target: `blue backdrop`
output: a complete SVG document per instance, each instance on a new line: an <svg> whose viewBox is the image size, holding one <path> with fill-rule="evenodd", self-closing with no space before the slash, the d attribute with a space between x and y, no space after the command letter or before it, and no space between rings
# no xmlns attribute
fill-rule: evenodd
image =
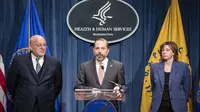
<svg viewBox="0 0 200 112"><path fill-rule="evenodd" d="M111 45L111 51L109 55L109 58L118 60L124 63L126 75L125 76L128 87L128 91L126 101L119 104L121 112L139 112L144 69L146 65L157 38L169 6L170 0L125 0L135 8L138 13L140 20L139 26L136 32L129 38L121 42ZM78 2L78 0L34 0L41 23L48 42L48 46L52 55L60 59L62 63L63 71L63 87L61 95L61 100L62 112L80 112L83 108L83 102L75 100L73 92L73 89L79 68L80 63L93 58L93 56L90 44L75 37L69 30L66 23L66 17L69 10L72 6ZM1 0L0 3L0 54L2 54L7 71L9 63L15 47L15 44L19 34L24 14L26 0ZM197 80L199 76L199 66L200 58L199 60L200 46L199 47L200 39L200 4L200 0L179 0L179 2L185 33L189 55L193 72L193 86L194 108L196 105L195 94L198 87Z"/></svg>

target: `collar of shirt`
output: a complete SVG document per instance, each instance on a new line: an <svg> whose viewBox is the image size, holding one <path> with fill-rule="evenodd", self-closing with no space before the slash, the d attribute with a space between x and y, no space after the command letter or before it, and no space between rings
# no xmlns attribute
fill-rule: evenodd
<svg viewBox="0 0 200 112"><path fill-rule="evenodd" d="M108 62L108 58L106 57L102 62L102 64L100 65L98 61L96 59L96 70L98 74L99 72L98 73L99 70L99 66L104 65L102 66L104 66L104 74L105 74L107 67Z"/></svg>
<svg viewBox="0 0 200 112"><path fill-rule="evenodd" d="M31 56L33 64L34 69L36 70L36 66L37 62L36 59L37 57L32 53L31 52ZM39 58L39 61L38 61L41 66L43 65L44 61L44 56L43 56Z"/></svg>

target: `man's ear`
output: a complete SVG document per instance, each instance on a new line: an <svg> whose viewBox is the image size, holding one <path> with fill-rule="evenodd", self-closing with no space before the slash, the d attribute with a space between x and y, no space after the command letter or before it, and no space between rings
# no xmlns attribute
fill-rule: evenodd
<svg viewBox="0 0 200 112"><path fill-rule="evenodd" d="M107 55L110 51L110 50L108 47L108 50Z"/></svg>
<svg viewBox="0 0 200 112"><path fill-rule="evenodd" d="M92 47L92 51L94 51L94 47Z"/></svg>
<svg viewBox="0 0 200 112"><path fill-rule="evenodd" d="M30 44L30 51L32 51L32 44Z"/></svg>

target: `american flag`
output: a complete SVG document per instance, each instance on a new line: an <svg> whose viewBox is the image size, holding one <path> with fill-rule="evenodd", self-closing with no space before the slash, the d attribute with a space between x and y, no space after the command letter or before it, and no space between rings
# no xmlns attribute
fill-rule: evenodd
<svg viewBox="0 0 200 112"><path fill-rule="evenodd" d="M3 60L1 54L0 57L0 112L6 112L6 87L5 74Z"/></svg>

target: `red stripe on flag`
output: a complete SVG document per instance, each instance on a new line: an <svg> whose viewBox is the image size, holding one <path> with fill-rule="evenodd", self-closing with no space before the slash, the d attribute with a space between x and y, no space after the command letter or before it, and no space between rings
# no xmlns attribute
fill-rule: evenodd
<svg viewBox="0 0 200 112"><path fill-rule="evenodd" d="M6 83L4 75L1 69L0 70L0 85L2 88L5 94L6 94Z"/></svg>
<svg viewBox="0 0 200 112"><path fill-rule="evenodd" d="M4 108L1 102L0 103L0 112L5 112Z"/></svg>
<svg viewBox="0 0 200 112"><path fill-rule="evenodd" d="M6 112L7 108L6 110L6 82L4 74L4 67L3 60L0 54L0 112Z"/></svg>

